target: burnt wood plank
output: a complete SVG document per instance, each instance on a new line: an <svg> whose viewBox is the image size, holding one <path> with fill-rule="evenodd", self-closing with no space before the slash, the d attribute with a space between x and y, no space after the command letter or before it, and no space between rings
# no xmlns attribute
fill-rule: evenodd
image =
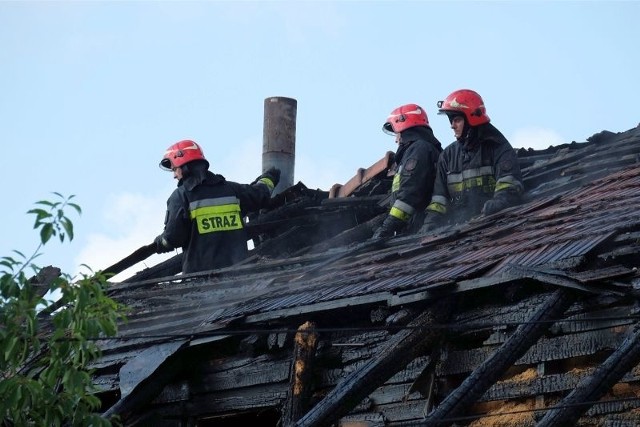
<svg viewBox="0 0 640 427"><path fill-rule="evenodd" d="M625 330L614 329L567 335L551 338L542 338L527 350L525 354L514 362L514 365L527 365L545 361L561 360L580 356L591 355L604 350L611 350L617 347L624 339ZM468 350L452 351L438 368L438 375L448 375L469 372L474 369L490 356L496 347L487 346Z"/></svg>
<svg viewBox="0 0 640 427"><path fill-rule="evenodd" d="M199 372L197 377L192 378L192 393L199 394L230 390L275 383L287 382L290 375L290 360L272 360L262 359L253 363L231 369L207 374Z"/></svg>
<svg viewBox="0 0 640 427"><path fill-rule="evenodd" d="M573 391L554 407L547 412L538 425L544 427L567 425L574 423L592 406L591 402L598 400L627 372L640 362L640 329L636 329L613 354L588 377L583 380Z"/></svg>
<svg viewBox="0 0 640 427"><path fill-rule="evenodd" d="M173 343L167 343L165 348L160 349L161 354L155 359L155 364L145 367L144 380L136 383L132 391L128 394L124 396L102 414L102 418L110 418L115 415L120 415L123 420L132 414L135 409L148 403L161 392L165 385L169 383L184 368L177 358L173 356L188 342L185 340L180 340ZM130 368L126 365L121 368L120 375L124 372L131 372L131 369L135 369L134 364L137 366L144 366L144 357L140 357L140 360L132 359L129 363L131 364Z"/></svg>
<svg viewBox="0 0 640 427"><path fill-rule="evenodd" d="M534 397L538 395L562 392L566 392L574 389L581 382L593 374L595 368L574 372L568 372L559 374L547 375L529 380L523 381L504 381L494 384L478 401L499 401L519 398ZM628 373L621 380L624 382L640 382L640 376Z"/></svg>
<svg viewBox="0 0 640 427"><path fill-rule="evenodd" d="M555 319L567 309L576 298L565 289L558 289L548 297L546 301L532 317L530 323L521 325L507 341L465 379L459 387L450 394L425 418L424 425L429 426L442 425L442 420L462 415L468 408L475 401L493 384L502 376L506 369L525 353L530 346L535 343L549 326L544 321L550 319Z"/></svg>
<svg viewBox="0 0 640 427"><path fill-rule="evenodd" d="M389 297L389 293L385 292L358 296L347 298L343 298L331 301L314 303L315 304L293 307L294 308L283 309L249 315L245 318L248 324L280 319L290 317L305 315L338 309L343 309L354 306L376 304L384 303Z"/></svg>
<svg viewBox="0 0 640 427"><path fill-rule="evenodd" d="M291 372L291 376L289 392L289 397L283 407L283 414L281 420L283 426L287 427L292 425L303 415L309 404L312 390L312 374L315 367L315 357L318 341L318 335L315 331L315 323L311 322L306 322L300 326L294 340L295 341L293 362Z"/></svg>
<svg viewBox="0 0 640 427"><path fill-rule="evenodd" d="M405 402L386 405L382 405L376 408L376 411L382 414L388 425L392 425L395 423L419 420L423 420L425 413L425 404L423 400L410 400Z"/></svg>
<svg viewBox="0 0 640 427"><path fill-rule="evenodd" d="M359 369L350 374L301 419L295 425L299 427L324 426L329 425L348 412L360 401L399 370L404 367L422 351L436 340L440 331L430 327L431 324L441 322L450 316L453 306L453 300L443 300L434 306L429 308L410 323L408 329L403 329L390 338L386 346L374 357L370 359Z"/></svg>
<svg viewBox="0 0 640 427"><path fill-rule="evenodd" d="M386 385L393 384L400 384L410 382L412 382L428 364L429 360L428 356L419 356L408 364L405 368L392 375L385 383ZM330 387L334 386L344 378L345 373L350 373L362 368L366 362L364 361L360 361L340 368L323 370L321 376L320 385L324 387ZM381 347L378 351L382 351Z"/></svg>
<svg viewBox="0 0 640 427"><path fill-rule="evenodd" d="M238 413L244 411L268 409L280 407L288 396L288 382L283 382L276 384L269 384L223 391L216 393L198 394L193 396L186 402L165 402L152 406L154 411L165 417L178 417L186 412L195 417L199 417L217 413Z"/></svg>

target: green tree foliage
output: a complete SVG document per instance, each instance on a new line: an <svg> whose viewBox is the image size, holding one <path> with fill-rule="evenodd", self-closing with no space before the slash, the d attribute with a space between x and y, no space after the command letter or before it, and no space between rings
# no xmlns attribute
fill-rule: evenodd
<svg viewBox="0 0 640 427"><path fill-rule="evenodd" d="M40 255L42 247L56 237L62 242L73 239L73 224L65 212L71 210L81 215L81 207L72 202L73 195L67 198L58 193L54 193L58 200L53 202L44 200L36 203L37 207L27 212L36 216L34 228L39 230L40 242L33 254L28 258L16 250L13 257L7 256L0 258L0 426L110 426L118 424L117 420L108 420L100 416L100 401L96 396L92 382L90 365L100 354L96 339L116 335L118 319L124 319L124 308L106 295L107 277L100 272L83 276L74 282L68 274L59 273L47 276L42 269L33 264L33 260ZM46 301L44 294L61 296L57 301ZM28 269L36 275L26 278Z"/></svg>

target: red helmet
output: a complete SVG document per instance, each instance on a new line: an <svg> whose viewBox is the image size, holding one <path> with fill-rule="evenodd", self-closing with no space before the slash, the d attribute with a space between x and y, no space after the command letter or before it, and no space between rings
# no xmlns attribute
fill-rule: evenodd
<svg viewBox="0 0 640 427"><path fill-rule="evenodd" d="M437 105L439 109L438 114L442 114L461 113L465 115L469 126L475 126L490 122L490 118L486 113L486 109L483 101L480 95L474 91L466 89L462 89L453 92L443 101L438 101Z"/></svg>
<svg viewBox="0 0 640 427"><path fill-rule="evenodd" d="M196 160L206 160L202 150L198 144L191 140L182 140L172 145L166 150L160 163L160 167L165 170L170 171L187 163Z"/></svg>
<svg viewBox="0 0 640 427"><path fill-rule="evenodd" d="M417 126L429 126L427 115L425 111L421 107L416 104L407 104L393 110L390 114L383 126L383 130L385 133L392 134L399 133L409 128Z"/></svg>

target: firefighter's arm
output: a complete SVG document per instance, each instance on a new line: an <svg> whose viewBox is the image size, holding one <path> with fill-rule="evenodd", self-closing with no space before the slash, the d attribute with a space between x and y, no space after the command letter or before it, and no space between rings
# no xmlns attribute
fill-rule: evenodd
<svg viewBox="0 0 640 427"><path fill-rule="evenodd" d="M519 164L515 151L508 144L504 144L503 150L498 156L494 167L496 182L493 198L485 202L482 211L483 215L490 215L498 212L510 206L517 204L523 191L523 185L521 179Z"/></svg>

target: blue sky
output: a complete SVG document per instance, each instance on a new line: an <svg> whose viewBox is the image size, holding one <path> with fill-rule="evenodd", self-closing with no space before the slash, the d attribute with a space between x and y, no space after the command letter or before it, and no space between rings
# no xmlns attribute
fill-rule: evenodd
<svg viewBox="0 0 640 427"><path fill-rule="evenodd" d="M234 1L67 1L0 1L0 129L4 151L0 256L11 255L12 249L30 254L39 242L27 212L37 200L52 198L51 193L74 194L84 213L74 218L76 237L71 244L48 243L37 264L54 265L73 275L84 262L95 269L107 267L153 239L162 230L166 200L176 184L171 175L157 168L164 149L179 139L192 138L201 144L215 171L236 182L251 182L261 171L264 99L278 95L297 99L295 182L326 190L396 149L392 138L380 130L389 111L402 104L417 103L425 107L435 134L445 146L454 139L446 117L437 115L436 102L458 88L471 88L483 95L489 116L515 147L543 148L573 141L581 142L602 129L619 132L635 127L640 120L636 103L640 96L638 53L640 2L594 1ZM118 279L164 259L156 254Z"/></svg>

